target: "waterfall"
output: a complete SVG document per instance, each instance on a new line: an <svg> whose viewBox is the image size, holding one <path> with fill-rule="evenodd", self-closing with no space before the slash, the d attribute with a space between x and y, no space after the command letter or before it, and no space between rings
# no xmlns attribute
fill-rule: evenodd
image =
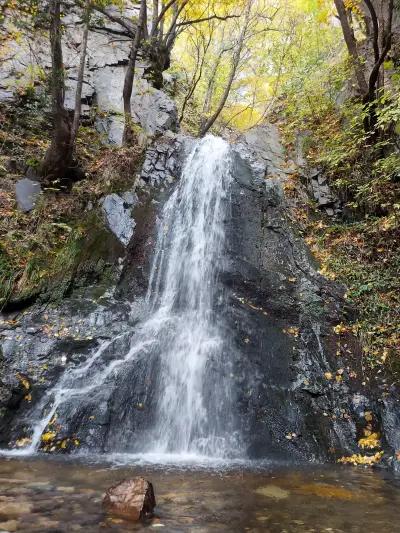
<svg viewBox="0 0 400 533"><path fill-rule="evenodd" d="M212 455L220 454L226 444L222 429L224 424L222 418L229 418L228 413L219 412L226 407L230 392L220 375L216 381L210 374L207 367L213 365L216 372L223 366L224 342L222 324L215 323L216 282L222 259L224 236L224 218L231 177L231 155L229 146L223 139L208 136L196 146L185 165L179 186L164 207L148 292L148 297L155 312L154 320L163 325L163 352L161 360L161 384L157 407L156 426L151 440L155 451L201 452Z"/></svg>
<svg viewBox="0 0 400 533"><path fill-rule="evenodd" d="M48 391L28 418L35 421L32 430L32 443L26 451L32 452L39 448L42 434L56 416L61 425L76 428L85 413L91 408L110 401L116 389L130 397L138 385L145 388L144 398L154 398L148 426L128 432L127 428L136 428L136 412L127 406L117 429L118 439L111 440L107 448L119 452L114 442L123 443L123 450L133 453L166 454L217 457L229 457L241 454L233 407L231 355L232 349L224 322L225 301L224 292L218 279L224 260L224 222L229 213L229 195L231 180L232 153L228 143L213 136L208 136L196 143L184 166L181 178L162 211L158 225L158 233L146 300L148 313L141 323L102 345L82 364L66 370L54 388ZM121 355L121 340L128 346ZM125 379L123 387L115 384Z"/></svg>

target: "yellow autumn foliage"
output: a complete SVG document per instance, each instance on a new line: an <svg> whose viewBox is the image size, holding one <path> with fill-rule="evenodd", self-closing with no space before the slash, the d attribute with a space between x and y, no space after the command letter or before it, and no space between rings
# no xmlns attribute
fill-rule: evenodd
<svg viewBox="0 0 400 533"><path fill-rule="evenodd" d="M32 439L28 437L24 437L22 438L17 440L15 444L18 447L24 447L30 445L32 441Z"/></svg>
<svg viewBox="0 0 400 533"><path fill-rule="evenodd" d="M334 332L338 335L344 334L344 333L348 332L349 328L342 323L340 323L333 328Z"/></svg>
<svg viewBox="0 0 400 533"><path fill-rule="evenodd" d="M41 440L44 442L51 442L56 436L56 432L55 432L50 431L43 434L42 433Z"/></svg>
<svg viewBox="0 0 400 533"><path fill-rule="evenodd" d="M377 433L371 433L371 434L360 439L359 439L358 443L361 448L366 449L364 448L371 449L372 449L380 447L380 435Z"/></svg>
<svg viewBox="0 0 400 533"><path fill-rule="evenodd" d="M338 463L345 464L350 464L355 466L360 465L371 466L379 462L382 458L384 451L380 451L375 454L371 456L364 456L360 454L354 454L351 456L343 457L338 460Z"/></svg>

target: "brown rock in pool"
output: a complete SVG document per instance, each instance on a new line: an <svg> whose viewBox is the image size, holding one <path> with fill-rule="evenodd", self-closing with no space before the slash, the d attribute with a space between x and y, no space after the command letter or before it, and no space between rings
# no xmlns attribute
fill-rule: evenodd
<svg viewBox="0 0 400 533"><path fill-rule="evenodd" d="M152 484L141 477L124 480L113 486L108 489L103 499L103 506L108 513L127 519L135 521L149 517L153 515L153 511L156 504L153 488Z"/></svg>

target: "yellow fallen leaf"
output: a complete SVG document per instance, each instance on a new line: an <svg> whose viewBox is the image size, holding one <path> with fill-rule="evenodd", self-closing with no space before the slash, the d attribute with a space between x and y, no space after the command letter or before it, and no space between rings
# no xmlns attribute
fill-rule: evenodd
<svg viewBox="0 0 400 533"><path fill-rule="evenodd" d="M56 437L56 433L50 431L43 434L42 433L41 440L44 442L48 442L52 441Z"/></svg>
<svg viewBox="0 0 400 533"><path fill-rule="evenodd" d="M325 372L324 375L327 380L331 380L332 378L333 377L331 372Z"/></svg>
<svg viewBox="0 0 400 533"><path fill-rule="evenodd" d="M17 376L20 382L26 390L28 390L30 389L30 385L29 381L25 377L18 373Z"/></svg>
<svg viewBox="0 0 400 533"><path fill-rule="evenodd" d="M293 326L283 330L284 332L297 338L299 335L299 328Z"/></svg>
<svg viewBox="0 0 400 533"><path fill-rule="evenodd" d="M16 444L17 447L24 447L30 444L31 444L32 440L31 438L25 437L24 438L18 439L15 444Z"/></svg>
<svg viewBox="0 0 400 533"><path fill-rule="evenodd" d="M371 449L372 449L380 447L380 441L379 439L380 437L378 433L371 433L371 434L363 438L359 439L358 443L361 448L366 449L364 448Z"/></svg>
<svg viewBox="0 0 400 533"><path fill-rule="evenodd" d="M370 466L379 462L383 455L383 450L371 456L363 456L360 454L354 454L351 456L339 458L338 462L344 464L351 464L355 466L360 465L365 465Z"/></svg>
<svg viewBox="0 0 400 533"><path fill-rule="evenodd" d="M339 323L341 324L336 325L333 329L334 332L339 335L347 332L348 330L348 329L343 323Z"/></svg>

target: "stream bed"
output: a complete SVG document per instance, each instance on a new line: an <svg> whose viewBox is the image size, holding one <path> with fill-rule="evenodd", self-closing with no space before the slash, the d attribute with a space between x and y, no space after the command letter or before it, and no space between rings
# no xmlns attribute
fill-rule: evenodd
<svg viewBox="0 0 400 533"><path fill-rule="evenodd" d="M239 531L281 533L319 532L346 533L394 533L399 530L400 482L385 472L332 466L294 467L263 464L252 468L245 464L228 467L211 467L125 465L96 462L90 463L71 458L0 458L0 532L15 531L48 533L81 531L86 533L106 531L128 532L158 529L165 532L178 532ZM157 502L155 517L147 522L135 524L105 515L102 510L101 502L105 490L119 480L141 475L153 483Z"/></svg>

